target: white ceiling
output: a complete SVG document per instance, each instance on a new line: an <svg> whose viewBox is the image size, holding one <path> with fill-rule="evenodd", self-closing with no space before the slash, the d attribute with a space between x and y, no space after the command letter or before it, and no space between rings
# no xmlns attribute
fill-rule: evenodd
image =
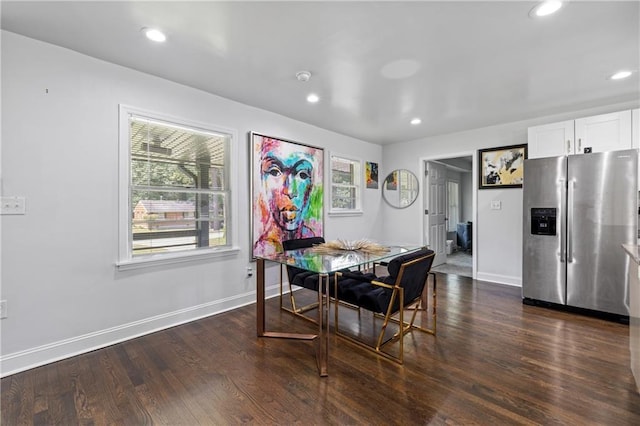
<svg viewBox="0 0 640 426"><path fill-rule="evenodd" d="M638 70L640 66L640 2L572 1L557 14L540 20L527 16L535 1L408 2L266 2L164 2L133 1L1 2L2 28L161 77L370 142L386 144L618 102L634 101L640 97ZM141 27L157 27L165 31L169 39L163 44L153 44L140 33ZM607 77L621 67L636 71L630 79L610 82ZM312 80L303 84L294 77L298 70L311 70ZM308 104L304 99L312 90L322 98L318 104ZM414 116L423 119L418 127L408 124Z"/></svg>

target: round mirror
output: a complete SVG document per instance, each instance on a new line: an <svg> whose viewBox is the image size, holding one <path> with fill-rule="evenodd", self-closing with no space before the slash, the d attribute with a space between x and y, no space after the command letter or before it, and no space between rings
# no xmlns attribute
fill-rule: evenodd
<svg viewBox="0 0 640 426"><path fill-rule="evenodd" d="M405 169L399 169L391 172L386 178L383 185L382 190L383 197L388 204L396 208L405 208L414 203L418 195L418 179L413 173Z"/></svg>

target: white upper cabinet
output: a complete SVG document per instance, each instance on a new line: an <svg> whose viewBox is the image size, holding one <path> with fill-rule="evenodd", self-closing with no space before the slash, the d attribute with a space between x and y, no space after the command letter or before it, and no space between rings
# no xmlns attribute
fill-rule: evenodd
<svg viewBox="0 0 640 426"><path fill-rule="evenodd" d="M528 158L535 158L559 156L573 153L574 145L574 120L531 127L528 130Z"/></svg>
<svg viewBox="0 0 640 426"><path fill-rule="evenodd" d="M625 149L631 148L631 110L583 118L575 120L575 126L576 154L588 152L601 152Z"/></svg>
<svg viewBox="0 0 640 426"><path fill-rule="evenodd" d="M532 127L528 128L528 158L537 158L588 153L593 152L602 152L632 148L632 114L630 110L623 111Z"/></svg>
<svg viewBox="0 0 640 426"><path fill-rule="evenodd" d="M640 148L640 109L633 109L632 112L632 122L631 126L632 128L632 148ZM640 185L640 166L638 169L638 181ZM639 160L640 162L640 157Z"/></svg>
<svg viewBox="0 0 640 426"><path fill-rule="evenodd" d="M632 148L640 148L640 109L633 109L632 112Z"/></svg>

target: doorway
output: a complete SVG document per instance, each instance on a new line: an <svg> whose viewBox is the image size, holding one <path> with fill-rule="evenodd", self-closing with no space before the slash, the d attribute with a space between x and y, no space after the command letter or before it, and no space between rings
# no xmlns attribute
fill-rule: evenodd
<svg viewBox="0 0 640 426"><path fill-rule="evenodd" d="M433 271L456 275L473 277L475 268L473 245L473 226L476 215L476 204L474 164L474 157L472 153L443 158L425 159L423 165L425 171L424 176L424 242L437 253L434 262Z"/></svg>

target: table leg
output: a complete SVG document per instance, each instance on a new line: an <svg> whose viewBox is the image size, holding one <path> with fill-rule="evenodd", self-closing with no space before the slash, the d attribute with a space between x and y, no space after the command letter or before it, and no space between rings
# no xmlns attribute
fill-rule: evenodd
<svg viewBox="0 0 640 426"><path fill-rule="evenodd" d="M256 267L257 271L256 276L256 283L257 305L257 334L259 338L265 335L265 260L258 257Z"/></svg>
<svg viewBox="0 0 640 426"><path fill-rule="evenodd" d="M266 331L265 301L265 260L257 257L256 272L256 289L257 329L257 337L281 338L285 338L303 340L314 340L320 337L319 335L298 333L280 332ZM319 371L321 376L326 376L326 355L321 360L322 351L316 354Z"/></svg>
<svg viewBox="0 0 640 426"><path fill-rule="evenodd" d="M327 274L320 274L318 293L318 319L319 331L317 341L317 356L316 354L319 374L323 377L328 376L328 352L329 338L328 334L329 298L329 291L330 279Z"/></svg>

